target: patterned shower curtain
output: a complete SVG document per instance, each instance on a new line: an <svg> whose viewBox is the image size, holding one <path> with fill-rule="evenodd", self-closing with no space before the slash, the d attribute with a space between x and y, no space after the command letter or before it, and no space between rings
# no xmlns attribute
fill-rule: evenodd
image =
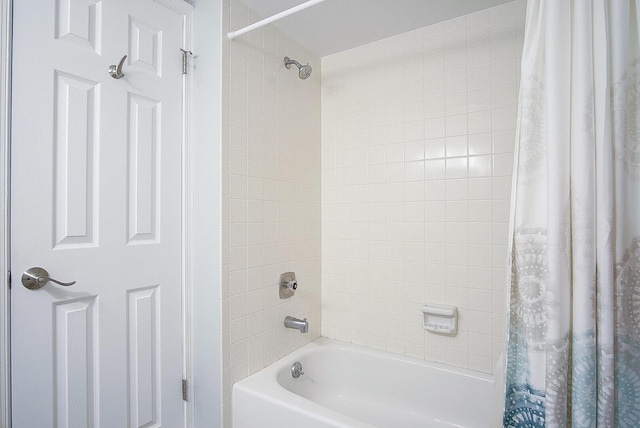
<svg viewBox="0 0 640 428"><path fill-rule="evenodd" d="M510 269L511 285L504 427L640 428L640 73L639 4L628 0L529 0L523 56L512 204Z"/></svg>

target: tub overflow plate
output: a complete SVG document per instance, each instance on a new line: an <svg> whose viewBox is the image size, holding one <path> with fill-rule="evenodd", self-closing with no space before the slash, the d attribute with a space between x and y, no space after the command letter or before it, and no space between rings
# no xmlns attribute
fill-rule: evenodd
<svg viewBox="0 0 640 428"><path fill-rule="evenodd" d="M291 374L293 378L298 378L302 375L304 375L304 373L302 369L302 364L299 362L295 362L292 366L291 370Z"/></svg>

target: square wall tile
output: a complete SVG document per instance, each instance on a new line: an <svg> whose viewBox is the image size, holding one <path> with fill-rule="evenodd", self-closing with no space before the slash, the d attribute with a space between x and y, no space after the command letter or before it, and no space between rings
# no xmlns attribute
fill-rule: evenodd
<svg viewBox="0 0 640 428"><path fill-rule="evenodd" d="M491 8L322 58L321 102L321 197L318 220L321 224L321 333L327 337L492 374L503 347L506 308L498 302L506 302L506 251L508 244L509 203L516 123L519 58L523 40L525 6L521 0L518 8L515 3ZM248 264L255 264L250 228L245 244L243 221L257 222L268 217L266 179L262 189L262 198L253 183L246 179L250 206L234 201L230 242L246 251ZM437 336L423 331L419 307L426 302L457 305L460 316L460 331L456 337ZM260 166L256 159L242 156L245 136L242 129L233 131L237 146L230 161L232 201L244 199L245 178L260 177ZM291 245L306 229L286 224L285 229L270 241L285 260L296 256L298 247ZM280 189L282 181L292 185L285 174L276 177L276 197L291 203L276 224L294 222L293 206L306 190ZM282 173L287 173L294 140L276 145ZM253 355L240 344L234 347L233 359L242 373ZM236 316L255 308L236 294L230 310ZM295 92L288 86L280 108L292 113L291 105L284 102ZM232 253L233 268L244 265L243 254ZM361 66L376 57L376 67ZM269 252L262 248L262 264ZM240 331L232 339L245 340ZM263 143L264 158L270 152Z"/></svg>

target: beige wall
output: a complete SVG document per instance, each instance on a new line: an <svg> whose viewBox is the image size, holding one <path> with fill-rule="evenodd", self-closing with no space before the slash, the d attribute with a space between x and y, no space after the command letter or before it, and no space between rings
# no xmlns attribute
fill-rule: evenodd
<svg viewBox="0 0 640 428"><path fill-rule="evenodd" d="M490 373L503 349L505 330L506 287L505 276L509 205L520 57L523 41L525 2L520 0L322 58L322 335L393 352ZM420 306L426 303L457 305L460 315L459 333L454 337L438 336L423 330Z"/></svg>
<svg viewBox="0 0 640 428"><path fill-rule="evenodd" d="M321 320L320 301L321 240L320 221L320 60L273 26L268 26L231 41L224 41L222 172L222 246L223 268L222 288L223 318L223 416L226 426L230 426L230 401L232 384L259 370L301 346L319 337ZM230 28L237 29L261 19L238 0L224 1L225 35ZM299 287L295 296L286 300L279 300L277 286L280 274L288 271L296 271ZM283 64L284 55L305 64L309 62L313 68L311 78L299 80L295 67L288 71ZM286 315L309 319L310 331L306 335L282 326Z"/></svg>

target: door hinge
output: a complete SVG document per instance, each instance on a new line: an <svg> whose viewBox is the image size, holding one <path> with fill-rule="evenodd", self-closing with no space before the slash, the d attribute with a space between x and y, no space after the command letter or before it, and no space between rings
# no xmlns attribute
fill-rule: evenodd
<svg viewBox="0 0 640 428"><path fill-rule="evenodd" d="M10 290L12 286L12 277L10 269L7 273L7 283Z"/></svg>
<svg viewBox="0 0 640 428"><path fill-rule="evenodd" d="M189 55L193 55L191 51L187 50L181 48L180 50L182 53L182 74L185 75L187 74L188 56Z"/></svg>
<svg viewBox="0 0 640 428"><path fill-rule="evenodd" d="M183 401L188 401L187 390L188 386L187 381L186 379L182 379L182 397Z"/></svg>

